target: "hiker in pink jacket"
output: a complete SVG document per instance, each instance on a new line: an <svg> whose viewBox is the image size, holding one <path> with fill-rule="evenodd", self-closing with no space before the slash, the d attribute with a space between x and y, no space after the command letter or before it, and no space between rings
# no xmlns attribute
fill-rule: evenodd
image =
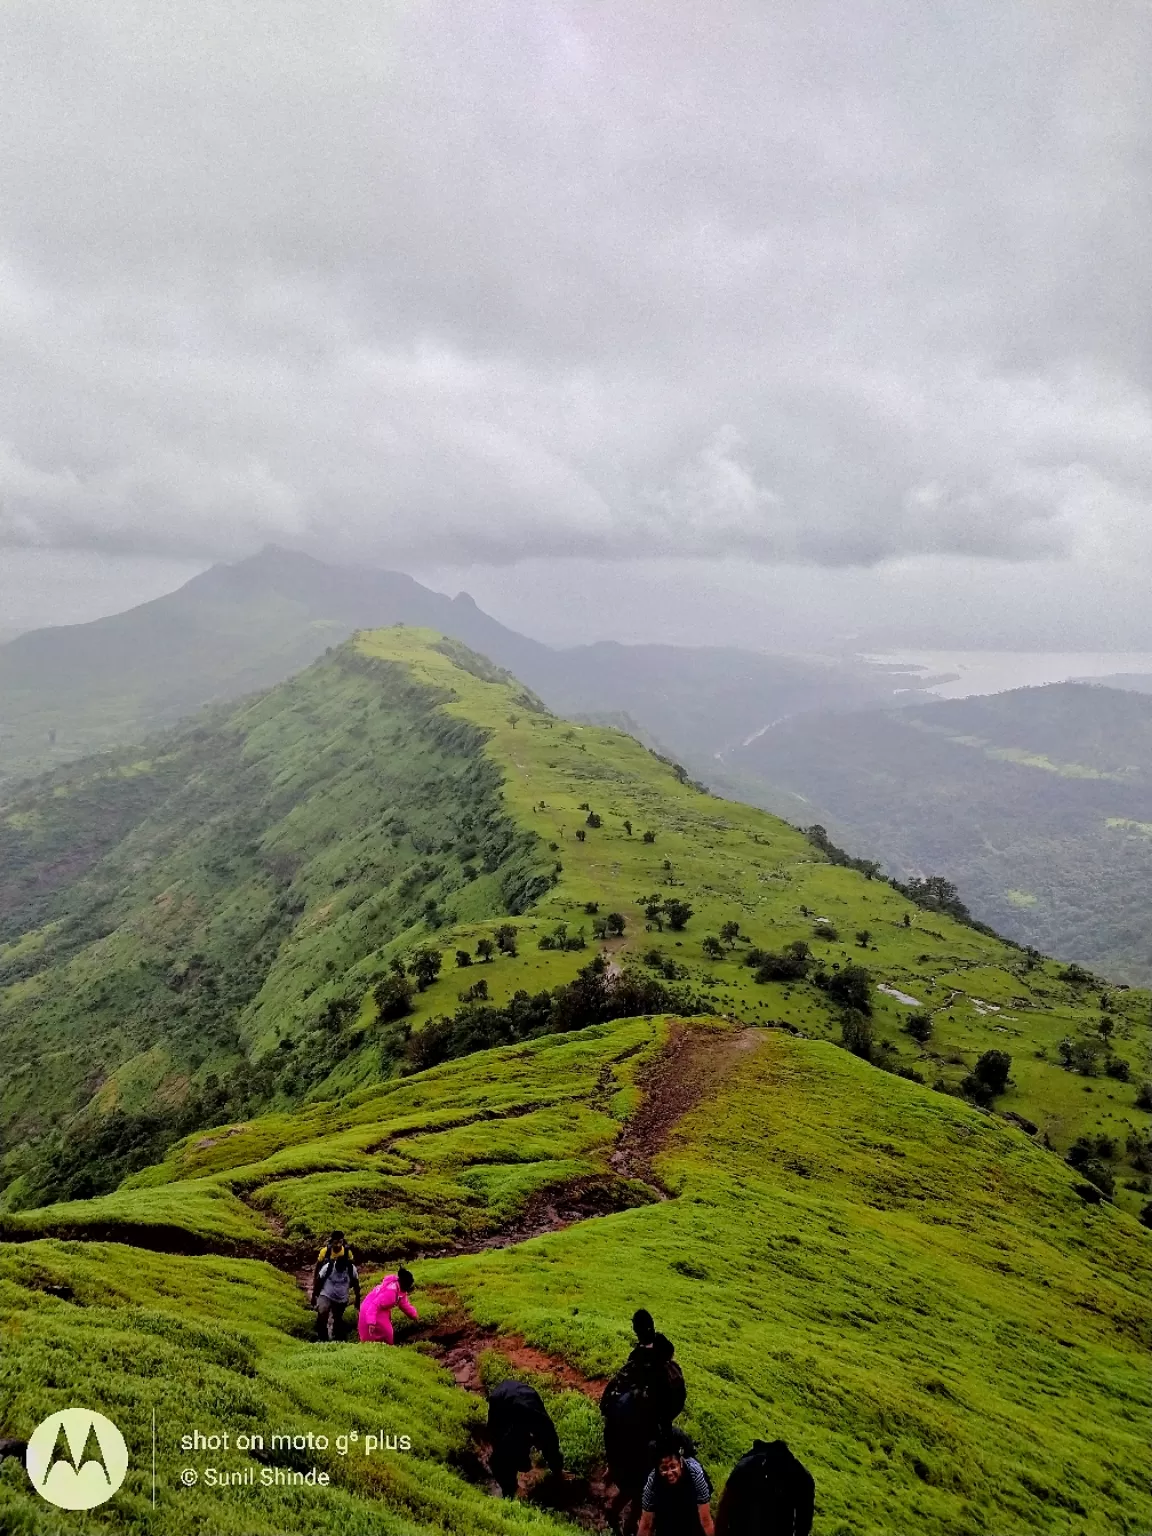
<svg viewBox="0 0 1152 1536"><path fill-rule="evenodd" d="M418 1314L408 1295L415 1283L412 1274L403 1266L393 1275L388 1275L364 1297L359 1312L359 1337L362 1342L376 1341L394 1344L391 1310L397 1304L410 1319L417 1320Z"/></svg>

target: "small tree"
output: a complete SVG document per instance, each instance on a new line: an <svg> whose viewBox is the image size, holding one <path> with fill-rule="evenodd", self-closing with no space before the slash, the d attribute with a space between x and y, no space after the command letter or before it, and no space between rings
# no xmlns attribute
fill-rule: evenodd
<svg viewBox="0 0 1152 1536"><path fill-rule="evenodd" d="M719 938L709 934L703 939L701 947L705 957L711 960L718 960L724 956L724 946Z"/></svg>
<svg viewBox="0 0 1152 1536"><path fill-rule="evenodd" d="M1106 1041L1110 1039L1114 1032L1115 1027L1113 1018L1107 1014L1102 1014L1098 1022L1098 1032L1101 1038Z"/></svg>
<svg viewBox="0 0 1152 1536"><path fill-rule="evenodd" d="M993 1049L983 1053L977 1061L973 1070L975 1076L989 1088L993 1095L998 1095L1004 1092L1007 1086L1013 1060L1008 1052Z"/></svg>
<svg viewBox="0 0 1152 1536"><path fill-rule="evenodd" d="M632 837L633 833L633 826L630 819L624 819L623 825L627 835Z"/></svg>
<svg viewBox="0 0 1152 1536"><path fill-rule="evenodd" d="M457 949L455 953L455 960L457 967L462 968L471 966L472 962L472 957L469 951L462 949Z"/></svg>
<svg viewBox="0 0 1152 1536"><path fill-rule="evenodd" d="M490 961L495 950L495 946L491 938L483 937L478 940L476 947L476 953L482 963L486 963Z"/></svg>
<svg viewBox="0 0 1152 1536"><path fill-rule="evenodd" d="M873 1053L873 1032L871 1022L867 1016L858 1010L849 1007L844 1013L841 1022L841 1043L847 1050L865 1060L871 1060Z"/></svg>
<svg viewBox="0 0 1152 1536"><path fill-rule="evenodd" d="M866 928L857 931L855 936L857 945L863 948L867 948L871 942L872 934L870 930Z"/></svg>
<svg viewBox="0 0 1152 1536"><path fill-rule="evenodd" d="M517 955L517 930L513 924L501 924L495 931L496 944L500 951L506 955L513 956Z"/></svg>
<svg viewBox="0 0 1152 1536"><path fill-rule="evenodd" d="M906 910L903 914L902 922L905 928L911 928L911 920L910 915Z"/></svg>
<svg viewBox="0 0 1152 1536"><path fill-rule="evenodd" d="M642 905L647 923L651 926L655 926L658 931L662 931L664 914L662 897L658 894L653 894L643 899Z"/></svg>
<svg viewBox="0 0 1152 1536"><path fill-rule="evenodd" d="M602 820L598 813L589 811L586 821L586 826L593 829L599 829L602 825Z"/></svg>
<svg viewBox="0 0 1152 1536"><path fill-rule="evenodd" d="M403 1017L412 1011L412 985L405 975L392 972L377 984L373 992L379 1018L383 1022L390 1022Z"/></svg>
<svg viewBox="0 0 1152 1536"><path fill-rule="evenodd" d="M440 951L431 947L424 947L415 952L409 961L409 971L416 981L418 990L422 992L434 982L439 974L442 966L442 956Z"/></svg>
<svg viewBox="0 0 1152 1536"><path fill-rule="evenodd" d="M515 729L520 717L514 713L509 713L507 719L512 728Z"/></svg>
<svg viewBox="0 0 1152 1536"><path fill-rule="evenodd" d="M845 1008L856 1011L866 1016L872 1013L871 986L871 975L865 968L855 964L848 964L841 971L815 978L833 1000Z"/></svg>
<svg viewBox="0 0 1152 1536"><path fill-rule="evenodd" d="M720 937L724 944L730 947L734 946L740 937L740 926L737 920L728 920L723 923L720 929Z"/></svg>
<svg viewBox="0 0 1152 1536"><path fill-rule="evenodd" d="M646 844L653 844L656 839L656 833L651 830L646 830L642 835L642 841Z"/></svg>
<svg viewBox="0 0 1152 1536"><path fill-rule="evenodd" d="M621 936L625 933L626 923L624 915L618 912L611 912L605 916L605 929L606 935L616 937Z"/></svg>
<svg viewBox="0 0 1152 1536"><path fill-rule="evenodd" d="M916 1012L910 1015L905 1026L907 1033L920 1044L926 1043L933 1033L933 1020L930 1012L925 1010Z"/></svg>
<svg viewBox="0 0 1152 1536"><path fill-rule="evenodd" d="M576 841L583 843L586 839L586 832L584 828L577 828L575 833Z"/></svg>
<svg viewBox="0 0 1152 1536"><path fill-rule="evenodd" d="M1135 1101L1136 1106L1147 1111L1152 1111L1152 1082L1144 1081L1137 1092Z"/></svg>
<svg viewBox="0 0 1152 1536"><path fill-rule="evenodd" d="M690 904L678 898L666 898L663 904L663 911L670 928L674 931L683 931L692 915L694 910Z"/></svg>
<svg viewBox="0 0 1152 1536"><path fill-rule="evenodd" d="M489 996L488 983L485 978L481 978L472 985L459 993L459 1000L464 1003L486 1001Z"/></svg>
<svg viewBox="0 0 1152 1536"><path fill-rule="evenodd" d="M1139 1221L1147 1228L1152 1229L1152 1201L1143 1206L1139 1214Z"/></svg>

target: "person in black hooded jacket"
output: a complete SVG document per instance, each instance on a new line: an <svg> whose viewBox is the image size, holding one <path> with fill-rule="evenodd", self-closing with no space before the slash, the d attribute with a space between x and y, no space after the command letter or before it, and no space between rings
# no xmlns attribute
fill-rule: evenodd
<svg viewBox="0 0 1152 1536"><path fill-rule="evenodd" d="M487 1435L492 1445L489 1466L505 1497L515 1497L518 1489L518 1473L531 1469L533 1448L538 1449L555 1476L563 1472L564 1460L556 1429L538 1392L528 1384L506 1379L488 1394L488 1412Z"/></svg>
<svg viewBox="0 0 1152 1536"><path fill-rule="evenodd" d="M687 1398L683 1374L674 1359L674 1346L666 1336L656 1331L653 1318L646 1309L638 1309L631 1320L637 1341L623 1366L609 1382L601 1399L606 1457L610 1475L618 1491L610 1514L622 1530L633 1530L639 1516L642 1489L654 1465L653 1443L672 1429L672 1421L682 1412Z"/></svg>
<svg viewBox="0 0 1152 1536"><path fill-rule="evenodd" d="M733 1468L720 1502L715 1523L716 1536L810 1536L814 1517L815 1485L813 1477L781 1439L769 1443L755 1439L752 1448Z"/></svg>

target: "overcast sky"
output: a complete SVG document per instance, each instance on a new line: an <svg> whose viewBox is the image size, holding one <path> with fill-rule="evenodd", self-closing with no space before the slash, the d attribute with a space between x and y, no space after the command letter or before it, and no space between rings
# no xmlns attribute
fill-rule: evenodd
<svg viewBox="0 0 1152 1536"><path fill-rule="evenodd" d="M393 565L456 587L539 631L774 643L790 632L956 629L956 637L1127 644L1152 638L1152 300L1147 270L1152 207L1152 10L1146 0L853 4L509 3L441 4L6 0L0 23L0 625L76 617L159 591L210 560L239 558L271 540L339 561Z"/></svg>

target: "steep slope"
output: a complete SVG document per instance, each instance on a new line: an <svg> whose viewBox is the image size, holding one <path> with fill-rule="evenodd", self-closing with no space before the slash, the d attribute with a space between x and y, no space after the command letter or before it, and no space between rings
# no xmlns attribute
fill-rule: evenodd
<svg viewBox="0 0 1152 1536"><path fill-rule="evenodd" d="M508 629L482 612L465 593L451 599L400 573L331 567L308 557L272 547L233 566L215 566L170 595L94 623L31 632L0 648L0 781L31 773L101 749L118 747L184 718L207 703L235 698L286 679L358 629L401 623L438 629L509 668L562 714L626 711L703 773L717 750L798 709L857 707L888 698L896 685L916 686L916 679L884 668L830 659L763 655L735 650L604 644L557 651Z"/></svg>
<svg viewBox="0 0 1152 1536"><path fill-rule="evenodd" d="M1152 1338L1152 1239L1124 1214L1082 1203L1071 1171L1015 1129L818 1042L712 1021L635 1020L482 1053L292 1119L259 1120L186 1144L115 1196L14 1219L16 1242L0 1245L0 1433L23 1437L52 1408L81 1400L113 1415L134 1458L124 1490L88 1518L91 1532L302 1536L306 1532L459 1533L573 1529L537 1506L494 1499L452 1469L475 1467L468 1440L483 1408L435 1363L473 1359L483 1380L526 1371L545 1388L571 1472L585 1479L602 1456L594 1398L627 1349L630 1312L646 1304L675 1340L690 1390L685 1423L718 1485L753 1437L785 1436L817 1476L819 1536L1139 1532L1152 1518L1144 1461ZM403 1349L306 1344L310 1315L290 1278L261 1259L184 1254L213 1246L299 1263L291 1248L340 1219L362 1247L368 1281L399 1255L463 1249L416 1263L421 1323L402 1327ZM241 1474L277 1465L329 1474L330 1488L209 1487L206 1468ZM34 1536L56 1529L21 1477L0 1478L0 1521ZM365 1451L365 1435L410 1434L411 1452ZM193 1431L231 1439L214 1453L180 1448ZM686 1040L703 1078L695 1098L683 1094ZM152 1413L157 1422L157 1515L149 1516ZM616 1170L645 1150L647 1183ZM302 1436L298 1453L271 1450L273 1433ZM539 1235L525 1237L525 1218L545 1207ZM235 1444L238 1435L263 1437L255 1455ZM466 1255L486 1235L507 1245Z"/></svg>
<svg viewBox="0 0 1152 1536"><path fill-rule="evenodd" d="M744 796L775 808L784 794L802 797L808 819L835 827L850 846L882 860L898 875L932 872L953 880L976 915L1016 940L1097 968L1119 981L1152 981L1152 698L1097 686L1062 684L910 708L796 717L729 755L726 764Z"/></svg>
<svg viewBox="0 0 1152 1536"><path fill-rule="evenodd" d="M7 943L1 952L0 1035L7 1065L0 1081L8 1207L103 1191L194 1127L349 1089L491 1044L639 1012L715 1012L837 1039L847 1024L860 1051L954 1091L986 1050L1007 1050L1013 1067L997 1107L1025 1116L1062 1151L1083 1134L1107 1138L1120 1200L1136 1210L1146 1197L1149 1115L1139 1096L1148 1069L1149 1001L1145 993L1108 990L905 899L885 883L831 864L802 834L757 810L716 800L621 732L564 724L491 664L425 631L398 629L365 634L259 701L156 745L150 756L68 768L6 807ZM812 952L801 965L768 961L799 942ZM911 1013L929 1013L927 1038L918 1043L906 1029ZM836 979L859 961L870 977ZM587 970L602 949L607 968Z"/></svg>

